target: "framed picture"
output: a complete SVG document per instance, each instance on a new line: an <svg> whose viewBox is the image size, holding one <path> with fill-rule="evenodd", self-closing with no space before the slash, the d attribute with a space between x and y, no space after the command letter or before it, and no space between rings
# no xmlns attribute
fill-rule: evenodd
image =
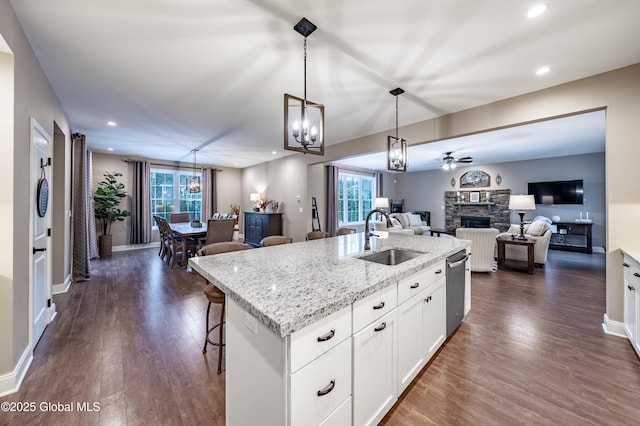
<svg viewBox="0 0 640 426"><path fill-rule="evenodd" d="M479 192L470 192L470 202L479 202L480 200Z"/></svg>
<svg viewBox="0 0 640 426"><path fill-rule="evenodd" d="M490 175L483 171L479 170L472 170L463 174L460 179L460 187L464 188L490 187Z"/></svg>

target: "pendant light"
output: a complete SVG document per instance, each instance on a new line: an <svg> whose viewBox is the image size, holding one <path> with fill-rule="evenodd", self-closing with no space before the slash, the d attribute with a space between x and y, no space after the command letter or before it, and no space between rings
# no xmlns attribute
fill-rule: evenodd
<svg viewBox="0 0 640 426"><path fill-rule="evenodd" d="M306 72L307 66L307 37L318 28L304 17L294 26L294 30L304 36L304 97L300 98L285 93L284 98L284 149L305 153L324 155L324 106L307 100L307 77Z"/></svg>
<svg viewBox="0 0 640 426"><path fill-rule="evenodd" d="M198 150L194 148L191 152L193 153L193 176L189 180L188 187L189 185L189 193L200 193L201 191L200 178L201 177L196 175L196 167L197 163L196 158Z"/></svg>
<svg viewBox="0 0 640 426"><path fill-rule="evenodd" d="M406 172L407 164L407 144L406 140L398 136L398 96L404 92L402 88L397 88L390 91L390 92L396 99L396 121L395 136L388 136L387 159L387 169L398 172Z"/></svg>

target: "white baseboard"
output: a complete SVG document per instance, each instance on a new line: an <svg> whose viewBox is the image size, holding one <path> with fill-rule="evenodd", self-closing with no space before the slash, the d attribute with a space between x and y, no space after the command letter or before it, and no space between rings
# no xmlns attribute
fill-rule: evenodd
<svg viewBox="0 0 640 426"><path fill-rule="evenodd" d="M603 317L603 321L602 326L605 333L608 334L620 337L627 338L624 328L624 324L622 322L614 321L610 320L605 312Z"/></svg>
<svg viewBox="0 0 640 426"><path fill-rule="evenodd" d="M52 292L55 296L55 294L59 294L66 293L69 289L72 281L71 276L72 275L68 275L65 280L64 283L58 284L54 284L52 287Z"/></svg>
<svg viewBox="0 0 640 426"><path fill-rule="evenodd" d="M139 244L133 244L114 246L112 248L112 252L117 252L134 250L152 248L159 248L160 246L160 242L151 242L153 243Z"/></svg>
<svg viewBox="0 0 640 426"><path fill-rule="evenodd" d="M20 358L14 370L10 373L0 376L0 397L16 392L19 388L30 365L33 359L31 347L27 347Z"/></svg>

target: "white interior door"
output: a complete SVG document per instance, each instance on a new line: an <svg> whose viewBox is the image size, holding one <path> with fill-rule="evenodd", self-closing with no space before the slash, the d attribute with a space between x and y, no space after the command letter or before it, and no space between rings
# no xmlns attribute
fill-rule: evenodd
<svg viewBox="0 0 640 426"><path fill-rule="evenodd" d="M31 146L32 158L31 162L32 180L31 214L32 218L32 250L31 281L31 344L33 349L52 318L55 309L50 301L52 288L51 273L50 229L51 225L51 196L50 179L52 175L52 167L50 163L52 139L36 121L32 118L31 139Z"/></svg>

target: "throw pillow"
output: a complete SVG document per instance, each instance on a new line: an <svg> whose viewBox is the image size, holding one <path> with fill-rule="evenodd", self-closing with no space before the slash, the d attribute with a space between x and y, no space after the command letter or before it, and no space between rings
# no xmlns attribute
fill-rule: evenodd
<svg viewBox="0 0 640 426"><path fill-rule="evenodd" d="M408 218L407 218L405 213L399 213L395 214L395 217L399 222L403 228L409 227L409 223Z"/></svg>
<svg viewBox="0 0 640 426"><path fill-rule="evenodd" d="M422 226L422 221L420 215L416 214L408 214L409 220L409 225L410 227L417 226Z"/></svg>
<svg viewBox="0 0 640 426"><path fill-rule="evenodd" d="M545 233L547 228L547 224L543 221L539 220L537 220L529 224L527 231L528 234L534 236L541 236Z"/></svg>

